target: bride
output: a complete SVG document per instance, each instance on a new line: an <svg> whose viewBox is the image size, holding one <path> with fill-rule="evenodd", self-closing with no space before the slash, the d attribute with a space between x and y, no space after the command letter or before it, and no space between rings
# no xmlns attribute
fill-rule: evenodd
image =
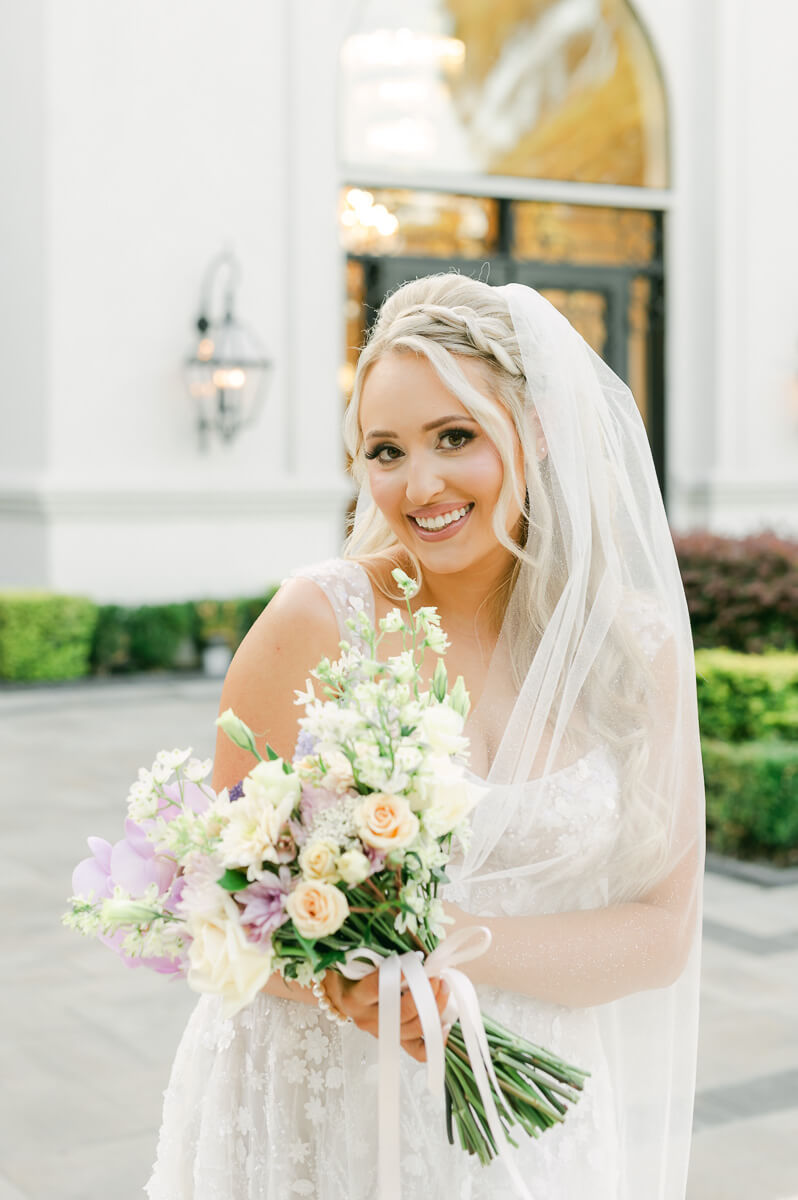
<svg viewBox="0 0 798 1200"><path fill-rule="evenodd" d="M676 1200L685 1196L695 1068L703 802L692 649L684 597L642 422L629 391L538 292L517 284L495 287L454 274L437 274L403 285L386 300L360 358L345 431L360 500L343 557L306 568L285 583L240 647L224 685L221 708L231 707L283 756L291 757L298 734L294 694L322 656L335 657L353 601L378 619L399 601L390 571L399 564L421 582L412 606L436 605L451 643L446 663L451 678L462 673L471 694L469 770L485 783L468 852L453 865L445 898L455 925L485 924L493 935L489 951L467 967L484 1012L591 1073L583 1096L561 1125L509 1151L535 1200ZM322 1009L313 991L274 977L252 1005L226 1021L214 996L200 998L181 1041L167 1093L149 1200L375 1200L378 994L375 975L355 983L327 974ZM499 1200L517 1195L502 1162L485 1167L446 1141L443 1106L426 1092L420 1024L409 993L402 1006L401 1187L405 1200ZM213 785L231 787L250 769L252 759L220 735ZM446 1006L446 987L435 981L439 1008Z"/></svg>

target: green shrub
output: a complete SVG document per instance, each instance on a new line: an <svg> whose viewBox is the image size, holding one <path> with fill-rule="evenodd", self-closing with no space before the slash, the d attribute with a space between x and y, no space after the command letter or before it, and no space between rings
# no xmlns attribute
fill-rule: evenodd
<svg viewBox="0 0 798 1200"><path fill-rule="evenodd" d="M232 599L130 607L115 605L97 606L87 600L44 593L0 593L0 678L20 680L73 678L87 673L107 674L113 672L177 668L196 665L198 651L214 636L223 636L234 651L278 588L272 587L260 596ZM91 613L87 633L77 614Z"/></svg>
<svg viewBox="0 0 798 1200"><path fill-rule="evenodd" d="M705 740L702 746L707 803L707 830L709 846L718 852L744 858L765 858L782 865L798 862L798 744L782 742L751 742L733 745L714 740Z"/></svg>
<svg viewBox="0 0 798 1200"><path fill-rule="evenodd" d="M696 533L685 536L675 536L674 541L689 610L695 647L725 646L740 651L760 653L769 648L798 649L798 544L767 533L740 539L721 537L705 533Z"/></svg>
<svg viewBox="0 0 798 1200"><path fill-rule="evenodd" d="M195 617L193 605L189 603L143 605L130 611L126 623L129 640L130 666L134 669L171 669L175 664L178 652L184 639L193 637L195 632Z"/></svg>
<svg viewBox="0 0 798 1200"><path fill-rule="evenodd" d="M744 654L722 649L696 651L696 662L699 717L702 734L705 738L736 742L761 740L776 738L787 741L798 741L798 653L775 653L763 655Z"/></svg>
<svg viewBox="0 0 798 1200"><path fill-rule="evenodd" d="M228 600L209 599L197 602L194 606L196 617L196 638L201 648L214 638L222 638L232 651L236 650L252 625L275 594L278 587L274 586L260 596Z"/></svg>
<svg viewBox="0 0 798 1200"><path fill-rule="evenodd" d="M239 644L246 634L276 593L279 585L274 585L261 595L249 598L244 598L237 601L238 609L238 622Z"/></svg>
<svg viewBox="0 0 798 1200"><path fill-rule="evenodd" d="M239 630L239 614L238 603L233 600L222 600L208 599L195 603L194 608L196 621L195 628L198 644L202 647L215 640L222 640L232 652L242 639Z"/></svg>
<svg viewBox="0 0 798 1200"><path fill-rule="evenodd" d="M97 619L97 606L87 598L36 592L17 591L0 593L0 677L9 680L55 680L76 678L88 674L92 637Z"/></svg>
<svg viewBox="0 0 798 1200"><path fill-rule="evenodd" d="M131 609L118 605L104 605L99 608L91 653L91 668L93 673L106 674L115 671L130 670L131 663L130 631L128 625Z"/></svg>

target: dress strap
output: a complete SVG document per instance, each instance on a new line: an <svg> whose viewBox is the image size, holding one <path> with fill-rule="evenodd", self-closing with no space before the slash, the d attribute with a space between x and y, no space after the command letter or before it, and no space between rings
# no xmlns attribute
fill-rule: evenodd
<svg viewBox="0 0 798 1200"><path fill-rule="evenodd" d="M362 606L373 625L375 617L374 597L370 579L365 569L354 559L334 558L320 563L302 567L291 572L291 577L308 578L317 584L325 594L335 614L341 638L362 649L362 640L345 624L354 611L350 601L354 600L357 607Z"/></svg>

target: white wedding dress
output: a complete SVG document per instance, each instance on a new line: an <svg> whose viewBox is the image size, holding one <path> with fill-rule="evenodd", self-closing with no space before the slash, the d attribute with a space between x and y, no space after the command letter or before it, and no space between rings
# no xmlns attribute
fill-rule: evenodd
<svg viewBox="0 0 798 1200"><path fill-rule="evenodd" d="M262 994L234 1019L223 1019L216 997L200 998L180 1043L165 1098L156 1166L145 1190L151 1200L376 1200L376 1151L377 1041L353 1026L335 1026L314 1007ZM599 1008L570 1009L487 987L477 988L482 1010L520 1034L592 1073L583 1095L564 1123L533 1140L517 1129L518 1151L511 1151L534 1200L618 1200L623 1195L613 1080L605 1052ZM618 781L609 756L600 748L545 779L528 783L538 802L521 810L489 862L501 872L540 853L541 840L556 845L568 867L545 887L535 880L534 912L586 909L603 903L591 881L616 834ZM403 1200L514 1200L516 1193L501 1162L485 1167L446 1140L444 1103L432 1100L426 1089L425 1067L402 1055L401 1178ZM338 559L301 572L321 585L336 612L343 637L354 637L344 625L349 597L357 594L373 617L373 595L367 574L356 562ZM487 916L513 916L530 912L528 876L483 884L472 891L471 911Z"/></svg>

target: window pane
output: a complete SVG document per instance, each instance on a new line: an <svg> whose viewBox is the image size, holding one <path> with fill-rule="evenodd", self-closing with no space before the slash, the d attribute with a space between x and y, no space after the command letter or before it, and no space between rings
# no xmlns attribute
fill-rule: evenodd
<svg viewBox="0 0 798 1200"><path fill-rule="evenodd" d="M372 255L411 255L427 257L477 257L495 252L498 236L498 204L494 199L402 189L376 189L344 188L341 193L339 203L339 223L342 244L349 254Z"/></svg>
<svg viewBox="0 0 798 1200"><path fill-rule="evenodd" d="M668 185L666 97L655 55L637 16L624 0L495 0L489 5L467 0L427 0L424 4L408 5L369 0L361 6L359 25L344 42L341 54L341 157L347 166L434 170L659 187Z"/></svg>
<svg viewBox="0 0 798 1200"><path fill-rule="evenodd" d="M587 290L551 289L541 288L541 294L561 312L599 356L605 357L608 333L607 328L607 301L602 293Z"/></svg>
<svg viewBox="0 0 798 1200"><path fill-rule="evenodd" d="M654 260L657 248L656 216L652 212L538 202L517 202L512 205L513 221L513 256L519 260L584 264L608 264L647 263Z"/></svg>

